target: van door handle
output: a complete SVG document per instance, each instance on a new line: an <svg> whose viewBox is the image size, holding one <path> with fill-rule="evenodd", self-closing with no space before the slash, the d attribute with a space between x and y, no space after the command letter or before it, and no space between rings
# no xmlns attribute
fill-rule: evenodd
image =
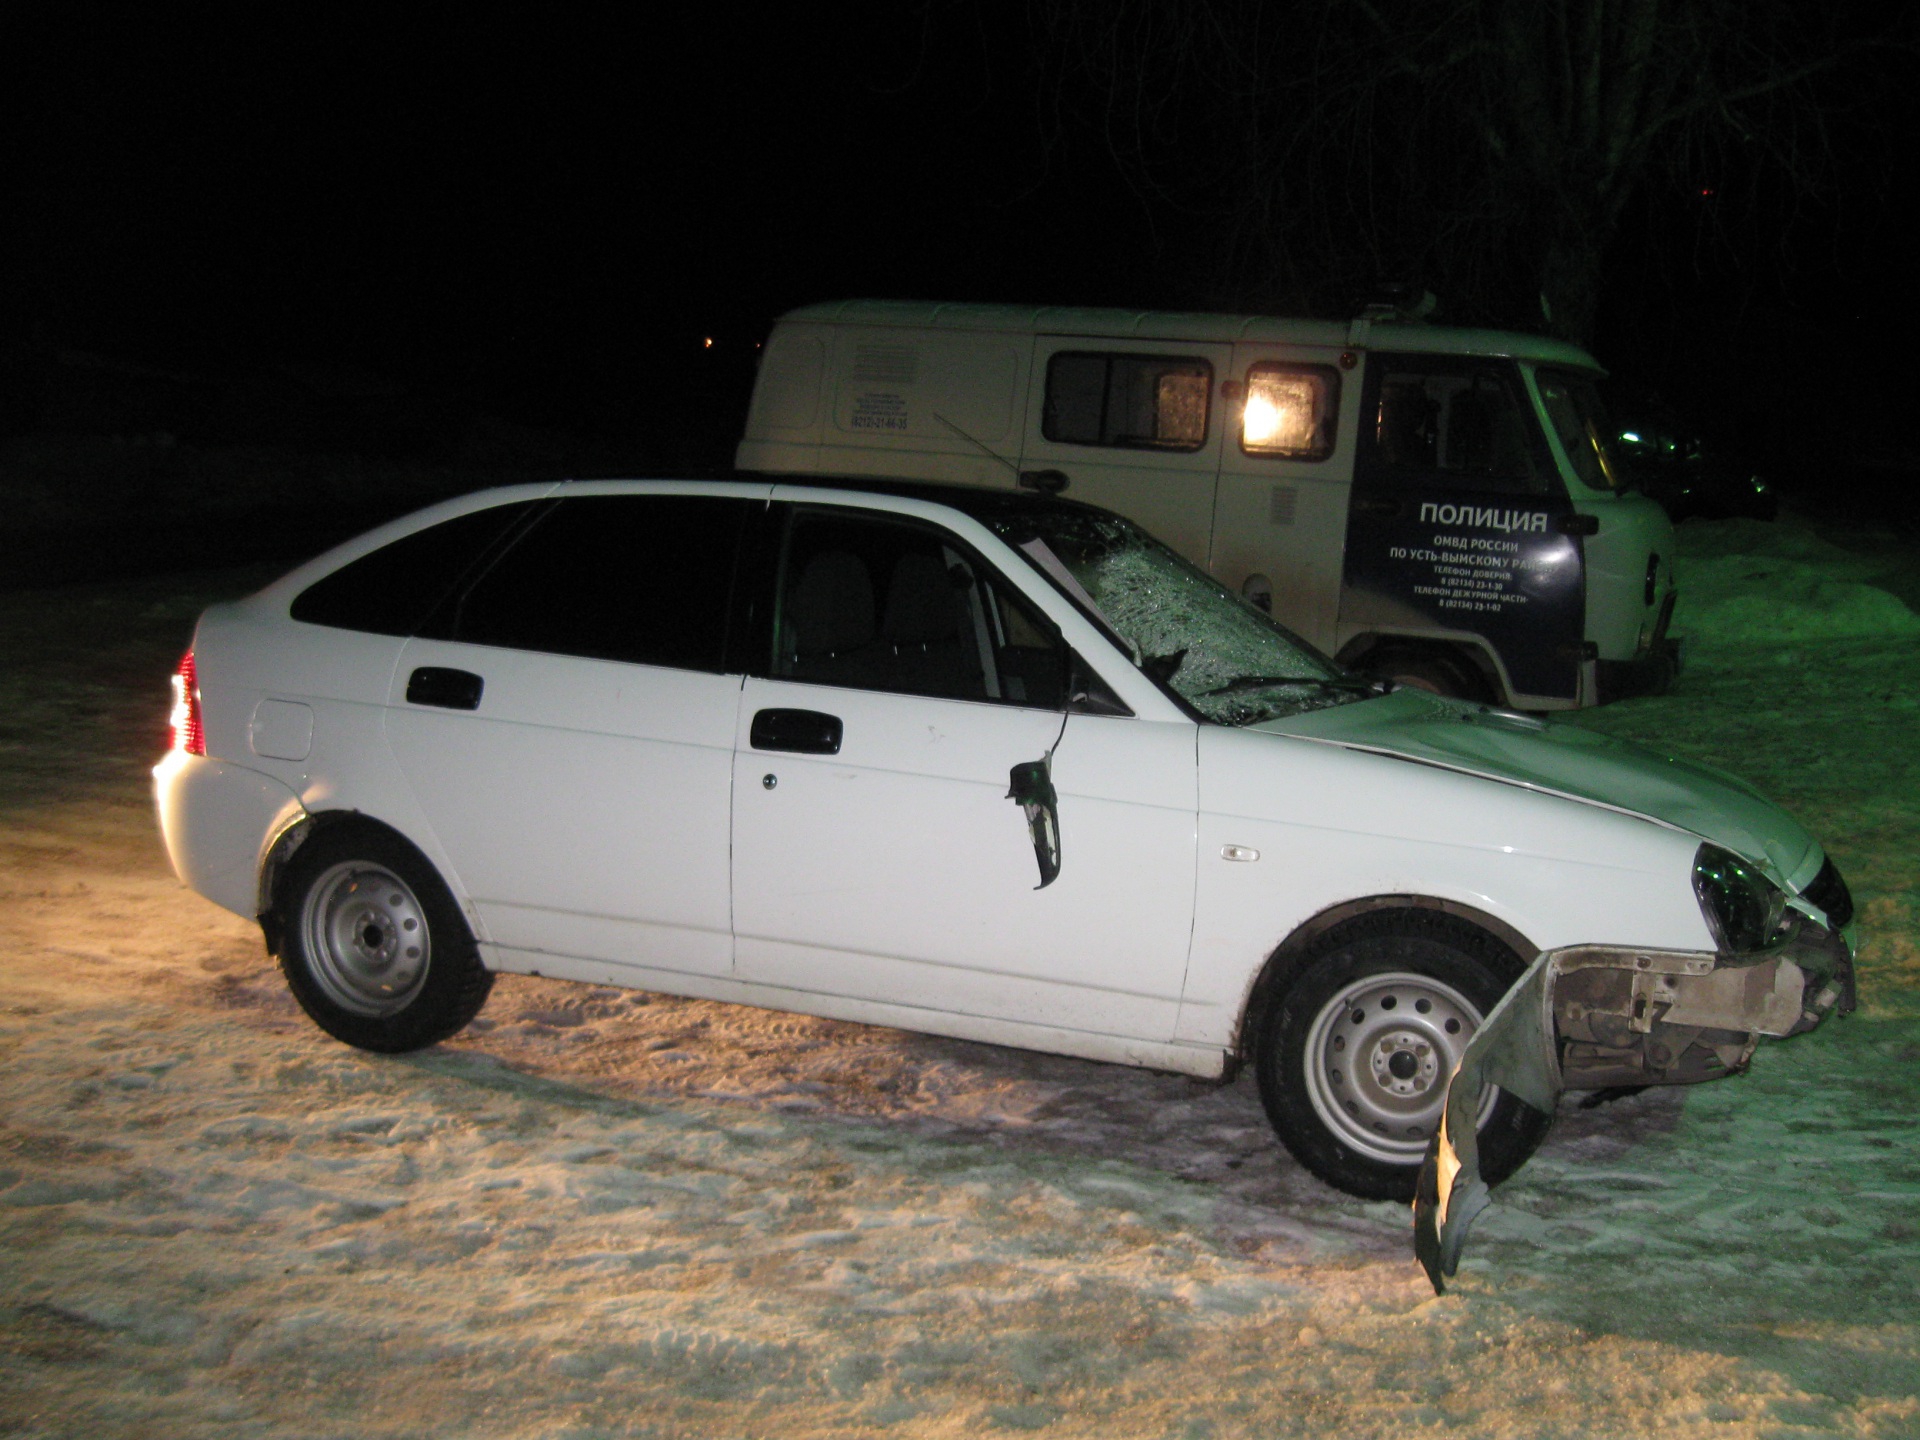
<svg viewBox="0 0 1920 1440"><path fill-rule="evenodd" d="M405 699L411 704L469 711L478 710L485 683L481 676L458 669L428 666L416 668L409 677Z"/></svg>
<svg viewBox="0 0 1920 1440"><path fill-rule="evenodd" d="M1356 498L1351 503L1351 507L1354 512L1363 515L1379 517L1394 517L1400 513L1401 505L1398 500L1387 498Z"/></svg>
<svg viewBox="0 0 1920 1440"><path fill-rule="evenodd" d="M756 712L751 725L750 742L754 749L809 754L837 754L841 747L844 726L839 718L825 713L799 709L768 709Z"/></svg>

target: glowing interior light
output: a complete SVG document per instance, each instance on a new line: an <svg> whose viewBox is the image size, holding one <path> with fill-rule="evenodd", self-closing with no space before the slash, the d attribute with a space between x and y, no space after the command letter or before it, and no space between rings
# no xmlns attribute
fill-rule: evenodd
<svg viewBox="0 0 1920 1440"><path fill-rule="evenodd" d="M1249 395L1244 409L1243 434L1245 442L1252 445L1270 444L1287 426L1287 412L1267 394L1256 391Z"/></svg>
<svg viewBox="0 0 1920 1440"><path fill-rule="evenodd" d="M1629 431L1624 431L1620 434L1622 440L1629 443L1640 443L1641 437L1637 432Z"/></svg>
<svg viewBox="0 0 1920 1440"><path fill-rule="evenodd" d="M715 343L711 337L706 337L703 341L703 348L711 349Z"/></svg>

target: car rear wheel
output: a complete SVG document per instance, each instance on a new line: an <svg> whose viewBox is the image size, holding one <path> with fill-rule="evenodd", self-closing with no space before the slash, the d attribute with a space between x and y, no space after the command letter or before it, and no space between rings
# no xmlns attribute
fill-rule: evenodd
<svg viewBox="0 0 1920 1440"><path fill-rule="evenodd" d="M321 830L295 852L282 878L279 959L290 988L306 1013L327 1033L358 1048L398 1054L432 1045L463 1029L485 1003L494 976L481 965L473 938L443 882L414 847L389 832L358 825Z"/></svg>
<svg viewBox="0 0 1920 1440"><path fill-rule="evenodd" d="M1466 922L1429 911L1374 912L1337 928L1314 943L1288 989L1270 1009L1257 1037L1256 1067L1263 1104L1281 1140L1300 1162L1334 1187L1368 1199L1411 1200L1422 1159L1444 1108L1446 1088L1466 1043L1525 966L1509 948ZM1513 1172L1544 1139L1552 1118L1493 1087L1485 1088L1476 1110L1482 1172L1491 1184Z"/></svg>

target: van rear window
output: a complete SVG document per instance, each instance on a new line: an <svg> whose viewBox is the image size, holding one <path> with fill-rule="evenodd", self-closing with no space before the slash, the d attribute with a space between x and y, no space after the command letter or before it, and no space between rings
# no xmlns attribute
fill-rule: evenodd
<svg viewBox="0 0 1920 1440"><path fill-rule="evenodd" d="M1206 440L1213 371L1209 362L1201 358L1112 353L1062 352L1050 357L1041 433L1055 442L1172 451L1197 451Z"/></svg>

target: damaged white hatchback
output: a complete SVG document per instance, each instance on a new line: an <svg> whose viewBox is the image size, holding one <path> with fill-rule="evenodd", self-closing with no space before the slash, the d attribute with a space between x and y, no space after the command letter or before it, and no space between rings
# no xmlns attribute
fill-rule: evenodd
<svg viewBox="0 0 1920 1440"><path fill-rule="evenodd" d="M629 481L487 491L391 523L202 618L178 676L174 749L155 771L161 826L177 873L204 896L260 923L299 1003L333 1037L378 1052L427 1047L466 1026L504 970L800 1011L1215 1078L1251 1062L1267 1112L1292 1155L1331 1185L1361 1197L1415 1199L1418 1252L1438 1287L1486 1193L1540 1144L1560 1091L1691 1083L1740 1073L1761 1037L1793 1035L1852 1005L1851 900L1833 864L1798 823L1735 779L1566 726L1350 675L1123 519L1057 498L935 485Z"/></svg>

